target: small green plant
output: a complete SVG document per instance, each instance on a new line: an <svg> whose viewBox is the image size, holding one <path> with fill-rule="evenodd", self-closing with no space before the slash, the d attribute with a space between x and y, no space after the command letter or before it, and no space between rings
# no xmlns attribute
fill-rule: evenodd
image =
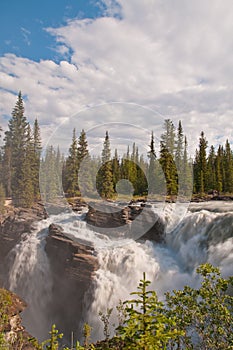
<svg viewBox="0 0 233 350"><path fill-rule="evenodd" d="M163 303L159 302L155 291L148 291L147 288L150 283L146 278L144 272L143 278L140 282L138 288L139 291L131 293L131 295L136 295L137 298L124 302L125 308L127 315L124 325L119 327L118 330L120 336L124 341L124 345L123 349L142 349L146 350L155 349L165 349L170 339L177 339L177 336L182 334L182 331L178 331L176 327L176 317L167 317Z"/></svg>

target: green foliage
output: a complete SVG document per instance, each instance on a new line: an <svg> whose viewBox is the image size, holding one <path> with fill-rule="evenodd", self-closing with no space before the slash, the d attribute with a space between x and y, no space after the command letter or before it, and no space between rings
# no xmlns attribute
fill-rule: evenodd
<svg viewBox="0 0 233 350"><path fill-rule="evenodd" d="M104 141L102 153L101 166L98 172L97 177L97 189L100 195L103 199L108 199L113 198L114 194L114 190L113 175L112 168L111 153L110 142L108 132L106 131L105 139Z"/></svg>
<svg viewBox="0 0 233 350"><path fill-rule="evenodd" d="M197 269L197 273L203 278L200 289L194 289L186 285L182 291L178 291L174 290L173 293L166 293L167 304L169 308L168 315L176 315L177 318L176 323L178 329L186 333L178 338L179 349L213 349L220 350L233 348L233 297L227 293L228 288L233 285L233 278L224 279L221 277L219 269L214 267L209 264L204 264Z"/></svg>
<svg viewBox="0 0 233 350"><path fill-rule="evenodd" d="M110 320L113 309L108 309L106 314L101 313L100 316L103 323L105 340L98 342L94 345L90 343L91 327L85 323L83 331L84 339L83 347L78 341L70 348L61 346L62 336L53 324L49 339L40 344L34 338L29 341L37 350L101 350L107 349L112 350L137 349L152 350L156 349L181 350L213 350L228 350L233 349L233 298L229 293L229 288L233 288L233 277L223 278L219 269L207 263L200 266L196 271L200 278L200 287L196 289L186 286L181 290L165 293L165 302L159 301L155 291L147 290L150 283L144 275L138 286L138 291L131 293L133 299L127 300L117 306L119 324L116 329L116 336L110 339ZM6 344L3 331L8 321L7 310L11 303L10 293L0 289L0 346Z"/></svg>
<svg viewBox="0 0 233 350"><path fill-rule="evenodd" d="M182 335L182 331L178 331L176 328L176 320L174 316L167 317L166 314L163 303L159 301L155 291L148 291L147 288L151 281L147 281L144 274L143 278L140 282L138 288L138 292L130 293L138 298L136 298L125 302L125 310L127 314L124 325L119 327L118 330L120 336L124 341L124 349L143 349L147 350L154 349L164 349L170 339L176 339L178 335Z"/></svg>

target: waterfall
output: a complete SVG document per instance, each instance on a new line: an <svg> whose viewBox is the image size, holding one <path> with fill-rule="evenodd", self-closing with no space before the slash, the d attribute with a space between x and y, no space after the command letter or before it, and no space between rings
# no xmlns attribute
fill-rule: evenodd
<svg viewBox="0 0 233 350"><path fill-rule="evenodd" d="M120 299L123 301L130 298L130 292L137 290L137 286L144 272L146 272L146 278L151 281L150 288L155 290L162 301L166 291L174 289L182 289L186 284L196 288L200 283L195 271L196 267L203 263L208 262L221 268L223 276L233 275L233 207L231 212L224 212L223 207L223 203L218 204L216 202L212 212L208 210L201 210L200 205L197 206L198 212L192 212L190 210L176 228L167 234L166 239L166 244L159 244L148 241L141 243L133 241L119 247L98 250L98 256L100 267L95 276L94 301L87 311L87 320L93 328L93 340L103 339L103 326L98 316L100 311L106 313L107 308L112 308L118 304ZM112 323L117 324L117 315L113 313ZM195 208L194 204L191 209ZM170 215L166 213L166 217Z"/></svg>
<svg viewBox="0 0 233 350"><path fill-rule="evenodd" d="M130 298L130 292L137 290L137 286L145 271L147 279L151 281L150 289L155 289L160 299L164 299L164 291L181 288L187 284L193 287L197 286L199 282L195 270L198 265L207 262L220 267L224 276L233 275L233 205L218 202L209 204L202 203L192 204L183 219L179 222L174 219L174 205L167 206L164 210L160 210L159 214L168 225L166 243L160 244L149 241L143 242L138 242L128 238L124 240L123 238L115 243L104 234L94 232L86 226L83 213L79 215L69 213L53 216L36 224L32 233L23 235L21 242L11 251L12 263L9 275L9 288L23 297L29 306L24 313L24 324L31 333L44 339L53 320L50 319L48 306L52 293L52 279L48 259L44 250L45 241L49 224L53 222L62 226L69 238L94 245L99 263L99 268L95 274L92 291L92 303L86 299L86 313L84 321L89 323L93 329L92 337L94 341L103 338L103 326L98 315L100 311L106 313L106 309L116 306L119 302ZM111 323L117 323L117 315L113 314ZM168 226L171 221L171 217L176 224ZM180 212L175 210L178 218ZM158 212L156 206L152 207Z"/></svg>
<svg viewBox="0 0 233 350"><path fill-rule="evenodd" d="M26 233L23 235L21 240L10 253L10 259L12 262L9 273L8 284L9 289L21 296L26 302L28 306L23 313L23 322L27 329L31 334L35 334L42 339L46 333L48 333L50 326L49 314L47 313L47 309L52 293L52 279L47 256L44 250L45 242L45 238L47 235L49 223L52 220L44 220L35 224L33 231L30 233Z"/></svg>

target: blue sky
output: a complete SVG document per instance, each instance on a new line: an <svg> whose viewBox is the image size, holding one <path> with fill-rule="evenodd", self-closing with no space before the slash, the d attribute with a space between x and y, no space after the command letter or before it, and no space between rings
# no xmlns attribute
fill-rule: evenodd
<svg viewBox="0 0 233 350"><path fill-rule="evenodd" d="M232 122L233 118L233 0L197 0L193 1L181 0L92 0L61 0L57 1L47 0L36 1L28 0L17 1L0 0L0 124L5 130L20 89L25 97L25 114L31 123L37 117L41 127L43 142L50 141L67 143L72 134L72 127L88 129L100 126L104 123L123 122L137 126L125 135L133 141L139 137L138 128L154 131L155 137L160 138L164 118L171 118L177 126L180 119L191 144L197 145L200 133L203 129L210 144L224 143L227 137L233 144ZM115 137L126 134L124 130L118 131L115 127ZM118 108L106 107L110 102L117 102ZM101 135L94 142L102 144ZM147 140L141 140L142 144L149 145ZM100 105L105 106L101 108L89 108Z"/></svg>
<svg viewBox="0 0 233 350"><path fill-rule="evenodd" d="M19 56L26 57L37 61L41 59L51 59L57 62L63 58L57 53L53 38L46 32L46 28L51 27L58 27L66 24L67 20L75 18L94 18L101 15L101 10L95 1L83 0L39 0L41 1L25 0L18 1L12 0L1 0L0 7L0 55L7 53L13 53Z"/></svg>

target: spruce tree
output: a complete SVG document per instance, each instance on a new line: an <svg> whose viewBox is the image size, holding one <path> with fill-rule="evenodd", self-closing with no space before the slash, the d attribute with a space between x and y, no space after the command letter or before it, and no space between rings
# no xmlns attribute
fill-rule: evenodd
<svg viewBox="0 0 233 350"><path fill-rule="evenodd" d="M160 147L160 163L162 167L164 175L166 182L167 191L167 195L176 195L178 191L178 175L176 165L174 160L175 144L175 128L172 121L170 119L166 119L168 120L165 120L164 127L165 131L164 132L161 136Z"/></svg>
<svg viewBox="0 0 233 350"><path fill-rule="evenodd" d="M212 145L211 144L207 161L207 191L214 190L216 190L216 177L215 158L216 158L214 146Z"/></svg>
<svg viewBox="0 0 233 350"><path fill-rule="evenodd" d="M114 193L113 175L111 157L111 153L110 142L109 138L108 131L106 131L105 139L103 145L101 164L101 166L99 170L97 178L98 184L98 190L101 197L105 199L109 199L113 197Z"/></svg>
<svg viewBox="0 0 233 350"><path fill-rule="evenodd" d="M72 143L69 149L69 154L65 164L65 179L64 190L68 195L69 197L73 197L78 195L78 149L77 142L76 131L77 130L73 129Z"/></svg>
<svg viewBox="0 0 233 350"><path fill-rule="evenodd" d="M19 183L20 189L21 189L20 194L21 192L20 206L25 207L30 207L34 201L34 185L35 181L34 172L34 164L35 160L33 139L32 138L30 125L28 123L27 130L27 140L26 144L25 155L22 165L22 179Z"/></svg>
<svg viewBox="0 0 233 350"><path fill-rule="evenodd" d="M227 140L226 140L224 156L224 165L223 163L225 176L224 188L224 192L227 193L233 193L233 160L232 153L229 141Z"/></svg>
<svg viewBox="0 0 233 350"><path fill-rule="evenodd" d="M19 92L17 101L15 106L12 112L12 117L9 122L9 131L6 135L6 144L8 145L9 157L8 161L12 163L7 165L11 168L11 187L13 203L16 206L25 206L24 195L25 188L24 179L24 172L23 165L25 161L28 138L28 123L24 114L24 107L21 92Z"/></svg>
<svg viewBox="0 0 233 350"><path fill-rule="evenodd" d="M202 130L201 135L199 141L199 148L196 152L195 162L194 166L195 170L194 172L195 180L195 188L197 193L204 194L207 190L207 156L206 151L208 143L206 139L203 131Z"/></svg>
<svg viewBox="0 0 233 350"><path fill-rule="evenodd" d="M92 162L91 163L91 158L88 149L88 144L86 134L84 130L82 130L79 137L78 142L77 152L78 166L78 180L83 194L88 196L92 196L93 191L95 186L94 187L93 176L93 170L91 166Z"/></svg>
<svg viewBox="0 0 233 350"><path fill-rule="evenodd" d="M150 149L148 155L149 160L148 173L148 186L149 186L148 190L149 194L156 194L157 190L156 185L156 155L154 145L154 138L153 131L151 135Z"/></svg>
<svg viewBox="0 0 233 350"><path fill-rule="evenodd" d="M180 175L181 190L181 194L182 194L189 197L192 193L193 189L193 177L192 160L188 158L188 143L187 138L185 135L184 142L184 149L182 167L183 165L182 171Z"/></svg>
<svg viewBox="0 0 233 350"><path fill-rule="evenodd" d="M34 122L33 129L33 150L34 154L33 165L33 180L34 196L35 200L39 200L40 198L39 176L40 166L40 162L42 147L41 140L40 129L39 124L37 118L36 118Z"/></svg>
<svg viewBox="0 0 233 350"><path fill-rule="evenodd" d="M176 147L175 154L175 161L178 173L179 173L179 177L180 176L183 169L183 163L184 145L184 138L182 125L181 121L179 121L177 135Z"/></svg>
<svg viewBox="0 0 233 350"><path fill-rule="evenodd" d="M222 192L223 188L223 181L221 168L222 160L222 149L220 145L219 145L215 162L216 176L216 189L218 192L219 195Z"/></svg>

